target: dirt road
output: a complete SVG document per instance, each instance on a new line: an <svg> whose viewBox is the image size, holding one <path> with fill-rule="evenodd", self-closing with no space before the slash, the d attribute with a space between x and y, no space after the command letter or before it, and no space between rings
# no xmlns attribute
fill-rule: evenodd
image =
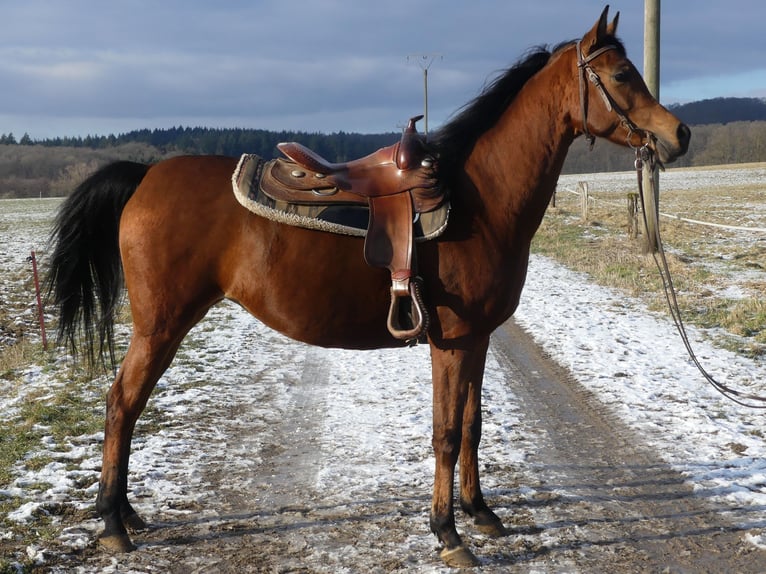
<svg viewBox="0 0 766 574"><path fill-rule="evenodd" d="M763 509L723 507L702 484L695 492L647 447L573 380L567 372L550 361L514 324L508 324L495 335L491 351L520 404L518 428L508 429L507 456L485 460L482 468L486 497L513 533L500 541L483 538L459 513L457 526L483 563L481 572L765 572L766 553L744 541L749 529L764 528ZM316 472L321 457L344 456L342 443L329 455L325 433L321 432L323 406L330 396L326 350L307 351L300 380L293 381L289 404L279 407L282 414L255 434L247 431L249 417L255 418L246 402L231 405L229 413L215 421L227 447L211 452L204 476L177 478L180 483L206 485L184 508L162 508L149 516L154 529L134 536L140 550L128 555L110 556L91 546L77 556L66 556L48 570L56 572L294 572L319 573L448 572L438 558L436 541L426 526L432 478L415 472L408 483L381 483L370 491L352 486L332 489L318 487ZM428 450L430 439L425 436L416 443ZM242 462L247 452L258 453L247 463ZM493 404L485 398L489 419ZM197 419L187 424L211 424Z"/></svg>

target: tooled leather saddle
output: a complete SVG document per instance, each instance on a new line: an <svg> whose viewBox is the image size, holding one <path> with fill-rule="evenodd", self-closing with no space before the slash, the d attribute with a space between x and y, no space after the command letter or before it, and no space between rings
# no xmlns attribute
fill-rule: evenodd
<svg viewBox="0 0 766 574"><path fill-rule="evenodd" d="M330 162L299 143L281 143L277 146L287 158L274 160L263 165L260 181L261 191L278 202L309 205L346 204L365 204L370 208L363 257L370 266L388 268L392 276L391 301L387 322L388 331L399 340L415 341L427 331L428 319L421 290L422 279L417 277L413 234L414 223L420 215L431 212L446 203L445 194L436 181L434 170L434 159L429 153L426 143L416 130L416 122L424 116L410 118L399 142L362 158L343 163Z"/></svg>

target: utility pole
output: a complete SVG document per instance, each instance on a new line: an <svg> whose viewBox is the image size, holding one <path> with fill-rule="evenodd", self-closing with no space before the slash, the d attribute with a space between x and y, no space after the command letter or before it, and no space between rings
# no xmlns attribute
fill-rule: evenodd
<svg viewBox="0 0 766 574"><path fill-rule="evenodd" d="M644 29L644 79L649 91L655 99L659 101L660 93L660 26L661 0L645 0ZM655 221L659 226L659 170L651 170L646 161L643 168L643 181L652 181L653 194L645 194L645 210L655 212L655 218L646 218ZM653 253L658 252L657 234L655 229L645 229L645 251Z"/></svg>
<svg viewBox="0 0 766 574"><path fill-rule="evenodd" d="M424 88L424 132L426 139L428 135L428 71L435 60L442 60L443 56L440 54L433 53L429 54L413 54L406 57L408 62L414 61L420 66L423 72Z"/></svg>
<svg viewBox="0 0 766 574"><path fill-rule="evenodd" d="M660 78L660 7L661 0L645 0L644 37L644 80L650 92L655 98L659 100Z"/></svg>

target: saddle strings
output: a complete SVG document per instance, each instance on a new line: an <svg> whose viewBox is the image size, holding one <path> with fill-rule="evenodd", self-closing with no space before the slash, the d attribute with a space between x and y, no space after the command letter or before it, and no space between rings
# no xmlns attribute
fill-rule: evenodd
<svg viewBox="0 0 766 574"><path fill-rule="evenodd" d="M766 409L766 396L761 396L740 391L717 381L700 363L691 345L682 319L679 305L660 235L659 220L654 224L657 251L652 253L662 281L665 297L673 320L691 360L708 383L729 400L747 408ZM653 176L659 164L650 147L646 144L636 149L636 155L635 166L637 171L638 187L645 227L648 231L646 205L644 200L643 169L644 164L648 162L650 172ZM652 177L651 192L654 193L654 177Z"/></svg>

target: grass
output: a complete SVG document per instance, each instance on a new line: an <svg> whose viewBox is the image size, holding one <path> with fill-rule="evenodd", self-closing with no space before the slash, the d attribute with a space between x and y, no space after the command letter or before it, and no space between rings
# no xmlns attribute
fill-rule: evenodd
<svg viewBox="0 0 766 574"><path fill-rule="evenodd" d="M51 390L41 391L26 394L20 401L18 414L4 421L0 428L0 487L7 485L13 480L15 466L20 465L29 470L39 470L55 459L55 452L64 452L69 451L68 438L91 435L103 429L103 395L93 393L93 389L85 389L76 383ZM47 437L54 445L45 447L49 454L30 457L29 453L40 450L42 437Z"/></svg>
<svg viewBox="0 0 766 574"><path fill-rule="evenodd" d="M99 379L93 380L75 367L66 367L53 360L53 355L34 350L34 346L23 341L0 353L5 388L18 396L13 412L6 413L0 425L0 490L12 484L19 471L26 472L41 471L52 462L64 462L69 470L78 469L81 461L70 457L72 441L80 437L88 437L103 429L104 392ZM16 562L0 558L0 572L17 572L17 566L24 572L35 571L35 566L19 550L40 542L55 540L60 534L62 526L56 518L71 513L72 509L59 503L45 504L30 523L17 523L7 519L9 513L53 486L43 480L32 484L24 484L24 498L0 496L0 531L8 533L10 538L0 540L0 556L16 555ZM62 372L61 381L25 391L24 367L30 364L44 365L42 371L57 369Z"/></svg>
<svg viewBox="0 0 766 574"><path fill-rule="evenodd" d="M750 357L766 356L766 304L762 297L766 272L766 235L760 236L702 227L678 221L661 218L661 234L683 318L686 323L708 329L717 344ZM566 193L557 193L557 207L549 209L533 242L532 251L550 257L571 268L589 275L596 283L623 291L626 295L643 300L651 310L664 312L667 308L660 279L653 257L643 253L641 238L629 239L628 232L627 198L621 194L603 192L590 195L596 199L591 203L587 221L582 220L578 196ZM668 190L661 195L660 210L693 219L736 225L753 216L764 202L762 186L727 187L724 194L720 189L681 191ZM738 291L733 297L731 289Z"/></svg>
<svg viewBox="0 0 766 574"><path fill-rule="evenodd" d="M9 379L13 377L16 370L26 365L33 363L39 356L37 345L34 345L28 341L23 340L0 351L0 379Z"/></svg>
<svg viewBox="0 0 766 574"><path fill-rule="evenodd" d="M38 433L31 430L28 426L19 424L7 423L0 426L0 485L6 485L10 483L13 478L13 467L18 461L23 459L34 447L38 445L41 437Z"/></svg>

